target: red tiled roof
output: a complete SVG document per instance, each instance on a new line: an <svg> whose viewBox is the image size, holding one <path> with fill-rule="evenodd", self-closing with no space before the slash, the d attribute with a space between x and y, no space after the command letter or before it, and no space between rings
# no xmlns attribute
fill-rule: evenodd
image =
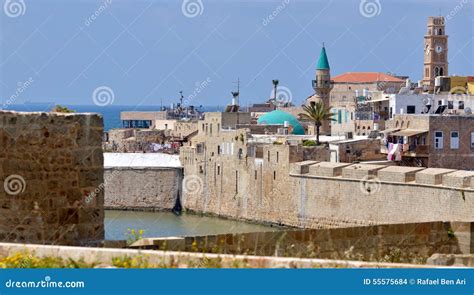
<svg viewBox="0 0 474 295"><path fill-rule="evenodd" d="M336 76L331 79L336 83L362 83L369 82L367 83L374 82L404 82L404 80L395 77L384 73L374 72L349 72Z"/></svg>

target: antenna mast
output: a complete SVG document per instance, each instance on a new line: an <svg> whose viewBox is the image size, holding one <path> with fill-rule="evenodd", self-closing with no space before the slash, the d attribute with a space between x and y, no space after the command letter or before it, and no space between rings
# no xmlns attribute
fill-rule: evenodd
<svg viewBox="0 0 474 295"><path fill-rule="evenodd" d="M235 82L233 83L237 83L237 91L235 92L231 92L233 97L233 105L239 105L240 88L240 79L238 78L239 79Z"/></svg>

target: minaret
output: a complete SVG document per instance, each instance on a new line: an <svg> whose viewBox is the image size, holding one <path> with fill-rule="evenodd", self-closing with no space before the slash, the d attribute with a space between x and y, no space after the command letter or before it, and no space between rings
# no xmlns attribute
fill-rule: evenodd
<svg viewBox="0 0 474 295"><path fill-rule="evenodd" d="M330 107L330 93L333 87L331 81L330 72L330 68L324 44L323 44L317 65L316 72L316 80L313 80L312 85L315 92L313 96L308 99L308 104L314 103L318 101L323 101L325 107ZM330 134L330 125L327 121L322 124L321 133L324 134Z"/></svg>
<svg viewBox="0 0 474 295"><path fill-rule="evenodd" d="M427 87L430 92L433 91L436 77L441 76L448 76L448 37L445 30L445 21L444 17L441 16L437 17L428 17L427 33L424 37L425 40L424 45L424 61L423 84Z"/></svg>

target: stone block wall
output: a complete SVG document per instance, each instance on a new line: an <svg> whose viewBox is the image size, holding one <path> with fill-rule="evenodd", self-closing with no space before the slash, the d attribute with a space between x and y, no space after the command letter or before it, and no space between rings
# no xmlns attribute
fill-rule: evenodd
<svg viewBox="0 0 474 295"><path fill-rule="evenodd" d="M76 245L87 245L96 243L104 239L104 228L103 193L100 188L103 181L103 155L102 151L103 121L101 116L92 114L25 113L0 111L0 241L45 244Z"/></svg>
<svg viewBox="0 0 474 295"><path fill-rule="evenodd" d="M434 222L432 223L397 224L342 228L299 230L234 234L227 234L191 237L185 237L183 243L174 248L164 240L160 246L165 247L169 250L184 251L211 252L230 254L240 254L245 253L254 255L271 256L326 258L335 259L370 260L398 262L422 263L429 257L435 253L470 254L472 250L469 245L474 241L471 231L473 223L452 223Z"/></svg>
<svg viewBox="0 0 474 295"><path fill-rule="evenodd" d="M108 209L135 209L158 210L172 210L175 206L182 177L180 168L163 168L157 167L155 168L149 167L147 168L107 168L104 175L105 181L105 207Z"/></svg>
<svg viewBox="0 0 474 295"><path fill-rule="evenodd" d="M194 177L199 185L198 190L183 192L183 206L188 210L219 215L232 218L287 225L303 228L328 228L383 224L445 221L474 222L474 192L472 188L474 184L469 173L456 171L442 171L435 185L430 185L422 168L322 162L318 159L306 159L293 163L291 146L270 144L263 146L262 158L247 156L209 154L206 150L214 150L207 140L205 150L200 153L191 148L181 153L185 177ZM235 141L235 150L245 149L245 142ZM236 133L229 132L227 140L234 137Z"/></svg>
<svg viewBox="0 0 474 295"><path fill-rule="evenodd" d="M380 169L366 179L359 179L346 177L350 173L344 173L345 170L353 171L352 166L344 167L342 176L329 177L325 174L318 174L310 165L308 174L291 174L296 196L295 200L298 204L300 214L296 218L289 216L287 222L292 225L315 228L322 227L356 226L358 225L423 222L445 221L474 222L474 191L469 186L472 180L459 171L442 174L442 184L434 185L427 184L423 177L416 177L420 173L424 176L422 167L415 171L408 167L399 167L380 165ZM459 187L460 178L465 187ZM409 174L415 174L407 179L407 169ZM364 164L355 164L362 167Z"/></svg>

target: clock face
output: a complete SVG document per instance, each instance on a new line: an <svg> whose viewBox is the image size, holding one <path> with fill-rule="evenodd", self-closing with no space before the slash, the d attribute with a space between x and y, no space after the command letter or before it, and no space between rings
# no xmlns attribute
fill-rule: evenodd
<svg viewBox="0 0 474 295"><path fill-rule="evenodd" d="M443 52L443 47L439 45L437 45L435 49L438 54Z"/></svg>

